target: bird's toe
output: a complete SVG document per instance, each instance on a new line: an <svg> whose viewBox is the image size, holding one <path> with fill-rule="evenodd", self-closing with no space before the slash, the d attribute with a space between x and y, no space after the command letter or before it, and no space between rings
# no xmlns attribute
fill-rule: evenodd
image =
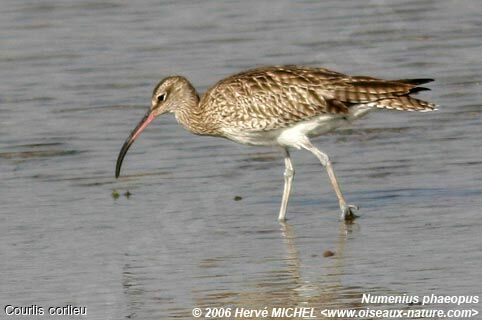
<svg viewBox="0 0 482 320"><path fill-rule="evenodd" d="M359 216L354 213L354 212L359 210L359 207L356 205L349 204L345 204L341 206L342 215L341 213L341 219L344 220L348 221L353 220Z"/></svg>

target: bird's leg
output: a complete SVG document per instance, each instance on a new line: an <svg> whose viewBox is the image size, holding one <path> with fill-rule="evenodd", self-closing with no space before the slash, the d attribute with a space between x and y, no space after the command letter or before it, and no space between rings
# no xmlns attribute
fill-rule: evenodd
<svg viewBox="0 0 482 320"><path fill-rule="evenodd" d="M278 219L280 221L285 221L286 212L292 185L293 178L295 173L290 156L289 151L286 147L284 150L285 154L285 158L284 159L285 163L284 180L284 187L282 199L281 206Z"/></svg>
<svg viewBox="0 0 482 320"><path fill-rule="evenodd" d="M353 219L355 216L353 211L358 210L358 206L354 205L347 204L344 197L342 193L334 172L333 167L330 160L328 156L315 147L309 142L305 142L302 147L310 151L318 158L322 165L326 168L330 181L335 192L338 198L341 211L341 219L348 220Z"/></svg>

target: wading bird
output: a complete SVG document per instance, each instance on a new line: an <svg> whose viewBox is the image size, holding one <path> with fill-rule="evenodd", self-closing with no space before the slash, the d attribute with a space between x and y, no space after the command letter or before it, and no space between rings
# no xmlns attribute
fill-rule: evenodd
<svg viewBox="0 0 482 320"><path fill-rule="evenodd" d="M434 79L415 79L385 80L364 76L351 76L326 69L290 65L257 68L236 74L222 80L213 86L200 98L193 86L187 79L181 76L169 76L158 83L154 89L149 110L127 139L121 149L117 160L115 176L119 176L122 162L130 146L145 128L158 116L167 112L173 113L177 121L185 128L193 134L223 137L242 144L279 146L283 149L285 166L284 177L284 188L278 220L285 220L288 202L295 172L290 157L289 148L305 149L314 154L326 169L333 188L338 198L342 219L354 218L354 212L358 207L347 203L341 191L332 166L328 156L313 145L310 139L350 123L375 109L393 109L403 111L419 111L423 112L435 110L435 105L412 97L411 94L430 89L418 86Z"/></svg>

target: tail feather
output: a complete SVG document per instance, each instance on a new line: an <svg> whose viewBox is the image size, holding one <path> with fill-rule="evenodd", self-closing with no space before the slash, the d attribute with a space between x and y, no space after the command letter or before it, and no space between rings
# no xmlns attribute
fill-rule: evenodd
<svg viewBox="0 0 482 320"><path fill-rule="evenodd" d="M402 96L397 98L387 99L383 99L373 102L369 103L369 105L377 108L386 109L393 109L403 111L416 111L425 112L437 110L435 104L431 103L408 96Z"/></svg>
<svg viewBox="0 0 482 320"><path fill-rule="evenodd" d="M345 80L342 84L335 87L334 93L334 97L344 103L350 105L357 105L361 104L366 106L387 109L392 109L406 111L429 111L436 110L436 105L425 101L414 98L409 95L430 90L429 88L417 86L419 85L434 81L434 79L428 78L385 80L361 76L355 76Z"/></svg>

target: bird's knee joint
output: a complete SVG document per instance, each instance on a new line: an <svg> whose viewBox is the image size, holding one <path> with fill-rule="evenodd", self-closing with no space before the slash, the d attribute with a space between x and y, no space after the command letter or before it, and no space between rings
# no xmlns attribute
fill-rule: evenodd
<svg viewBox="0 0 482 320"><path fill-rule="evenodd" d="M295 174L295 170L291 168L286 168L284 172L284 177L289 178L293 177Z"/></svg>
<svg viewBox="0 0 482 320"><path fill-rule="evenodd" d="M331 164L330 161L329 157L325 154L321 153L323 154L320 154L319 159L322 165L326 167L326 166Z"/></svg>

